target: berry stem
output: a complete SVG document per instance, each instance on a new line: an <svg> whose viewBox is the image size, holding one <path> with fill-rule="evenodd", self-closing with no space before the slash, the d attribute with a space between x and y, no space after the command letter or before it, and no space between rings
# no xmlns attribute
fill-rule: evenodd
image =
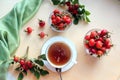
<svg viewBox="0 0 120 80"><path fill-rule="evenodd" d="M27 46L26 53L22 58L27 59L28 59L28 58L29 46Z"/></svg>

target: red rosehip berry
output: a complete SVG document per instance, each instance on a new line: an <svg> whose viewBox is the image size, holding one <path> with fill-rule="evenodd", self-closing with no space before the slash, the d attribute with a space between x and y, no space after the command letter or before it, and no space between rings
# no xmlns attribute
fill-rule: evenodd
<svg viewBox="0 0 120 80"><path fill-rule="evenodd" d="M56 18L57 17L53 14L51 17L52 20Z"/></svg>
<svg viewBox="0 0 120 80"><path fill-rule="evenodd" d="M108 37L105 41L105 45L108 45L110 43L110 39Z"/></svg>
<svg viewBox="0 0 120 80"><path fill-rule="evenodd" d="M14 60L15 62L19 62L19 57L14 56Z"/></svg>
<svg viewBox="0 0 120 80"><path fill-rule="evenodd" d="M25 64L25 60L21 59L20 62L21 65L24 65Z"/></svg>
<svg viewBox="0 0 120 80"><path fill-rule="evenodd" d="M43 33L45 32L40 32L39 36L41 37L39 38L43 38L48 34Z"/></svg>
<svg viewBox="0 0 120 80"><path fill-rule="evenodd" d="M105 53L106 52L106 48L104 47L102 47L101 50Z"/></svg>
<svg viewBox="0 0 120 80"><path fill-rule="evenodd" d="M92 38L94 38L99 35L97 33L96 31L92 31L90 34L91 39Z"/></svg>
<svg viewBox="0 0 120 80"><path fill-rule="evenodd" d="M33 30L31 27L26 27L28 28L24 31L27 32L29 34L31 34Z"/></svg>
<svg viewBox="0 0 120 80"><path fill-rule="evenodd" d="M33 66L32 62L31 61L27 61L26 63L29 68L31 69Z"/></svg>
<svg viewBox="0 0 120 80"><path fill-rule="evenodd" d="M98 49L97 53L100 57L101 56L104 54L103 51L99 50Z"/></svg>
<svg viewBox="0 0 120 80"><path fill-rule="evenodd" d="M26 65L21 65L21 66L26 72L28 70L28 66L25 64Z"/></svg>
<svg viewBox="0 0 120 80"><path fill-rule="evenodd" d="M39 25L42 29L45 25L45 21L41 20L39 20Z"/></svg>
<svg viewBox="0 0 120 80"><path fill-rule="evenodd" d="M85 40L90 40L90 35L86 35L85 38Z"/></svg>
<svg viewBox="0 0 120 80"><path fill-rule="evenodd" d="M78 11L77 10L74 10L73 9L72 14L77 15L78 13Z"/></svg>
<svg viewBox="0 0 120 80"><path fill-rule="evenodd" d="M60 14L60 11L57 9L56 9L52 12L56 15L57 14Z"/></svg>
<svg viewBox="0 0 120 80"><path fill-rule="evenodd" d="M70 6L71 4L69 1L65 3L67 6Z"/></svg>
<svg viewBox="0 0 120 80"><path fill-rule="evenodd" d="M74 9L78 10L77 9L79 8L79 4L75 4L74 7Z"/></svg>
<svg viewBox="0 0 120 80"><path fill-rule="evenodd" d="M102 29L104 30L101 30L100 36L102 36L107 35L108 31L106 29Z"/></svg>
<svg viewBox="0 0 120 80"><path fill-rule="evenodd" d="M94 39L90 39L89 42L89 46L94 46L95 44L95 40Z"/></svg>
<svg viewBox="0 0 120 80"><path fill-rule="evenodd" d="M94 49L89 50L93 53L96 53L97 51L97 50L93 48Z"/></svg>
<svg viewBox="0 0 120 80"><path fill-rule="evenodd" d="M103 45L104 44L100 41L97 41L96 44L96 48L101 49Z"/></svg>

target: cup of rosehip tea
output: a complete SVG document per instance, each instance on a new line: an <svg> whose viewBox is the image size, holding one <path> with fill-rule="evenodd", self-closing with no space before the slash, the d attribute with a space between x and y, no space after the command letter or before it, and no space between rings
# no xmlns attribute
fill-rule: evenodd
<svg viewBox="0 0 120 80"><path fill-rule="evenodd" d="M62 68L70 63L72 58L72 54L71 49L66 43L62 42L58 42L60 41L56 42L55 42L49 45L48 49L47 47L46 56L47 60L49 64L53 67L58 68Z"/></svg>

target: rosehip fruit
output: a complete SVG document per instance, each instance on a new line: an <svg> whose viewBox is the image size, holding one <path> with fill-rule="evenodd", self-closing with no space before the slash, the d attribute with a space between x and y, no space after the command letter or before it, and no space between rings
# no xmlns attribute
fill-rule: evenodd
<svg viewBox="0 0 120 80"><path fill-rule="evenodd" d="M56 9L52 12L56 15L57 14L60 14L60 11L57 9Z"/></svg>
<svg viewBox="0 0 120 80"><path fill-rule="evenodd" d="M41 20L39 20L39 25L42 29L45 25L45 21Z"/></svg>
<svg viewBox="0 0 120 80"><path fill-rule="evenodd" d="M90 39L89 42L89 46L94 46L95 44L95 40L94 39Z"/></svg>
<svg viewBox="0 0 120 80"><path fill-rule="evenodd" d="M19 57L14 56L14 61L17 62L19 61Z"/></svg>
<svg viewBox="0 0 120 80"><path fill-rule="evenodd" d="M24 65L25 64L25 60L21 59L20 62L21 65Z"/></svg>
<svg viewBox="0 0 120 80"><path fill-rule="evenodd" d="M26 63L29 68L31 69L33 66L31 61L27 61Z"/></svg>
<svg viewBox="0 0 120 80"><path fill-rule="evenodd" d="M104 29L102 30L101 31L100 36L103 36L107 34L109 32L105 29Z"/></svg>
<svg viewBox="0 0 120 80"><path fill-rule="evenodd" d="M101 50L105 53L106 52L106 48L104 47L102 47Z"/></svg>
<svg viewBox="0 0 120 80"><path fill-rule="evenodd" d="M101 49L103 45L104 44L100 41L97 41L96 44L96 48Z"/></svg>
<svg viewBox="0 0 120 80"><path fill-rule="evenodd" d="M26 33L27 32L29 34L31 34L33 30L31 27L27 27Z"/></svg>
<svg viewBox="0 0 120 80"><path fill-rule="evenodd" d="M65 3L67 6L70 6L71 4L69 1Z"/></svg>
<svg viewBox="0 0 120 80"><path fill-rule="evenodd" d="M91 49L92 54L93 53L96 53L98 51L95 49Z"/></svg>
<svg viewBox="0 0 120 80"><path fill-rule="evenodd" d="M46 36L44 35L48 35L43 32L39 32L41 33L39 34L40 38L44 38Z"/></svg>
<svg viewBox="0 0 120 80"><path fill-rule="evenodd" d="M99 35L97 33L96 31L92 31L90 34L91 39L92 38L94 38Z"/></svg>
<svg viewBox="0 0 120 80"><path fill-rule="evenodd" d="M90 40L90 35L86 35L85 38L85 40Z"/></svg>
<svg viewBox="0 0 120 80"><path fill-rule="evenodd" d="M104 54L103 51L99 50L98 49L97 54L100 56Z"/></svg>
<svg viewBox="0 0 120 80"><path fill-rule="evenodd" d="M75 4L74 7L74 9L78 10L77 9L79 8L79 4Z"/></svg>
<svg viewBox="0 0 120 80"><path fill-rule="evenodd" d="M110 39L108 37L105 41L105 45L108 45L110 43Z"/></svg>

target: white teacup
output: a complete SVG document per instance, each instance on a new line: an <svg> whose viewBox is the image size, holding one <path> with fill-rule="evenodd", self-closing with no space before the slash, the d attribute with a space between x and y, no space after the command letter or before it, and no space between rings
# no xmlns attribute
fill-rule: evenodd
<svg viewBox="0 0 120 80"><path fill-rule="evenodd" d="M68 44L62 41L57 41L52 43L48 46L48 47L46 51L46 57L49 64L53 67L58 68L62 68L66 66L72 61L72 57L73 55L71 49L72 51L71 47L68 46L70 45L66 45Z"/></svg>

